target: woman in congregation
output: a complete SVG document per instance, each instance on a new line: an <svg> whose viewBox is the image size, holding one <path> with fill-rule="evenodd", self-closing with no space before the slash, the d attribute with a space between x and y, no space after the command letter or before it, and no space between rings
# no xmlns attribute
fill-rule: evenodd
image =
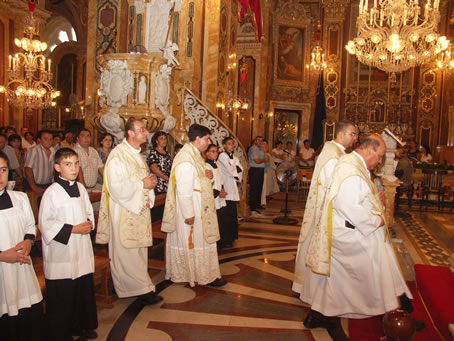
<svg viewBox="0 0 454 341"><path fill-rule="evenodd" d="M166 150L168 142L167 134L163 131L157 131L153 136L151 141L153 149L151 150L149 155L147 158L147 163L152 173L156 176L158 181L156 186L154 190L156 195L160 194L167 193L168 182L172 166L172 159L170 155Z"/></svg>
<svg viewBox="0 0 454 341"><path fill-rule="evenodd" d="M36 235L35 221L28 197L25 193L8 190L8 157L0 150L0 219L1 223L0 236L0 285L2 289L0 293L0 339L24 341L33 340L43 340L43 332L44 320L41 290L29 254Z"/></svg>
<svg viewBox="0 0 454 341"><path fill-rule="evenodd" d="M22 144L22 148L26 151L32 147L36 146L36 142L34 140L34 136L32 132L28 131L24 133L24 139Z"/></svg>
<svg viewBox="0 0 454 341"><path fill-rule="evenodd" d="M97 150L98 154L100 157L104 165L105 165L108 157L112 149L114 138L112 134L108 133L103 133L100 137L99 147ZM98 173L98 179L97 183L102 184L103 184L103 180L102 176Z"/></svg>
<svg viewBox="0 0 454 341"><path fill-rule="evenodd" d="M282 142L278 140L275 144L275 148L272 149L272 155L274 159L275 164L277 165L286 159L284 154L285 154L283 150L283 144Z"/></svg>
<svg viewBox="0 0 454 341"><path fill-rule="evenodd" d="M433 158L431 154L430 148L426 145L425 146L421 146L420 162L427 163L431 163L433 160Z"/></svg>
<svg viewBox="0 0 454 341"><path fill-rule="evenodd" d="M268 142L264 139L262 142L262 149L265 153L269 155L269 161L265 162L264 176L264 180L262 190L261 205L266 207L266 197L271 195L280 191L279 186L276 179L276 165L273 156L269 153L268 148Z"/></svg>

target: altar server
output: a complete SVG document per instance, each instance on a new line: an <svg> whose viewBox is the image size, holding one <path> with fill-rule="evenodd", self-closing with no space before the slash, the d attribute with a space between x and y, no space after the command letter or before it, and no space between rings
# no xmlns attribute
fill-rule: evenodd
<svg viewBox="0 0 454 341"><path fill-rule="evenodd" d="M81 336L86 339L93 339L97 337L95 330L98 325L93 279L94 267L94 257L90 234L94 226L94 215L87 191L84 186L76 181L80 169L78 154L70 148L60 148L55 155L54 168L59 175L56 181L44 193L39 213L39 226L42 236L42 240L44 271L46 282L46 315L48 324L49 340L61 341L72 340L72 336Z"/></svg>
<svg viewBox="0 0 454 341"><path fill-rule="evenodd" d="M8 157L0 151L0 263L0 340L17 341L42 340L43 312L41 291L29 254L32 245L35 239L36 229L32 210L27 195L21 192L7 190L8 180Z"/></svg>

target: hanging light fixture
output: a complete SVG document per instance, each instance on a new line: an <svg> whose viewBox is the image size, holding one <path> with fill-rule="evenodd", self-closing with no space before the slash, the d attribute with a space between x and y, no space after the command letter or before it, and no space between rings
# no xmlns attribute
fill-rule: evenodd
<svg viewBox="0 0 454 341"><path fill-rule="evenodd" d="M436 62L437 66L439 69L443 69L447 71L454 71L454 49L452 44L449 44L449 46L446 50L441 52L438 56Z"/></svg>
<svg viewBox="0 0 454 341"><path fill-rule="evenodd" d="M317 25L316 41L316 45L313 49L311 53L311 62L310 64L306 64L306 68L314 71L317 72L324 70L327 66L327 64L325 60L325 56L323 48L319 45L321 45L320 40L321 42L321 25L320 20Z"/></svg>
<svg viewBox="0 0 454 341"><path fill-rule="evenodd" d="M13 56L9 56L8 68L7 72L8 78L8 83L4 86L0 84L0 93L5 93L7 96L7 101L15 106L23 107L29 110L34 109L41 109L56 105L55 98L59 96L60 92L55 90L50 83L52 79L51 64L51 60L45 58L42 53L47 49L47 44L35 38L39 34L38 24L33 15L34 6L29 6L30 9L29 16L25 18L24 29L24 37L21 39L16 38L14 42L16 46L22 50Z"/></svg>
<svg viewBox="0 0 454 341"><path fill-rule="evenodd" d="M359 7L359 15L357 19L357 36L346 45L346 49L350 54L355 55L360 62L387 72L393 73L405 71L412 67L433 61L436 55L447 48L449 43L445 36L439 36L438 29L440 19L439 0L428 0L422 9L419 5L419 0L373 0L373 7L368 8L369 0L360 0Z"/></svg>

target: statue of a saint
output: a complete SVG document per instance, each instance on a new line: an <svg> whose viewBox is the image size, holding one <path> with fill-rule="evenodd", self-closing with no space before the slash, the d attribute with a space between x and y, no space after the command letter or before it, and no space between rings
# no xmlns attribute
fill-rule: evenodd
<svg viewBox="0 0 454 341"><path fill-rule="evenodd" d="M146 104L146 99L145 101L147 90L147 88L145 76L142 75L140 78L140 81L138 85L138 104Z"/></svg>

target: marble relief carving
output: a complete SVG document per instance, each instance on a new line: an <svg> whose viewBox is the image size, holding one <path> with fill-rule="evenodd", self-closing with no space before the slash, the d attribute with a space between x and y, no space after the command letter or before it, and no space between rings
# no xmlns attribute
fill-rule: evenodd
<svg viewBox="0 0 454 341"><path fill-rule="evenodd" d="M176 123L176 119L170 114L169 110L170 88L170 76L172 69L169 65L164 64L161 65L158 73L155 79L155 103L156 107L160 110L165 119L164 126L162 130L168 133L175 127Z"/></svg>
<svg viewBox="0 0 454 341"><path fill-rule="evenodd" d="M108 108L107 113L101 116L100 122L103 127L116 138L117 142L123 140L124 134L122 127L121 129L122 120L118 114L119 108L124 105L127 105L127 98L134 88L134 79L132 74L129 70L127 61L117 60L109 60L107 63L107 68L105 69L101 66L101 74L100 91L103 99L100 103L101 107L107 104Z"/></svg>

